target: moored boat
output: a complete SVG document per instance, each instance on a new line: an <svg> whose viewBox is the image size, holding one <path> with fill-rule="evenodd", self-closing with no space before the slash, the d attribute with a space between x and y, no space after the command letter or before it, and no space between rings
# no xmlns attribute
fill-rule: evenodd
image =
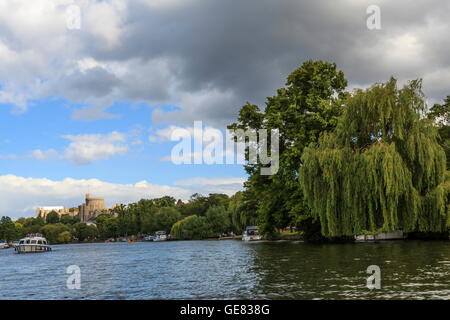
<svg viewBox="0 0 450 320"><path fill-rule="evenodd" d="M51 251L51 248L46 238L45 238L40 234L31 234L26 237L20 240L18 245L15 247L15 251L20 254L21 253L39 253L44 252Z"/></svg>
<svg viewBox="0 0 450 320"><path fill-rule="evenodd" d="M376 234L356 235L355 237L355 241L358 242L369 242L385 240L401 240L406 238L408 234L406 234L401 231L395 231L391 232L383 232Z"/></svg>
<svg viewBox="0 0 450 320"><path fill-rule="evenodd" d="M259 234L259 230L257 226L247 226L245 231L243 232L242 239L244 241L257 241L262 240L262 238Z"/></svg>
<svg viewBox="0 0 450 320"><path fill-rule="evenodd" d="M144 241L153 241L155 237L154 235L149 235L144 237Z"/></svg>
<svg viewBox="0 0 450 320"><path fill-rule="evenodd" d="M166 241L167 239L167 235L165 231L157 231L154 236L153 242L154 241Z"/></svg>
<svg viewBox="0 0 450 320"><path fill-rule="evenodd" d="M10 247L7 241L5 240L0 240L0 249L6 249Z"/></svg>

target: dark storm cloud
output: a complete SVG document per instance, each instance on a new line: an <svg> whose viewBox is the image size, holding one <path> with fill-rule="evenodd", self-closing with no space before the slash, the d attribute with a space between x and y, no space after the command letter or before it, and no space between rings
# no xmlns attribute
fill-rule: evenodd
<svg viewBox="0 0 450 320"><path fill-rule="evenodd" d="M279 87L283 85L287 75L307 59L322 59L336 62L345 73L352 85L366 85L386 80L392 75L402 79L422 77L431 69L450 65L448 57L448 41L444 34L434 34L433 30L429 30L431 22L442 23L441 28L446 28L448 24L442 12L450 7L443 1L419 1L412 3L404 1L379 1L382 18L382 30L370 31L366 26L366 9L373 1L234 1L205 1L182 2L174 6L159 8L149 7L142 3L130 3L121 46L112 50L102 47L93 47L96 57L109 60L146 59L164 58L177 62L170 70L176 76L177 90L191 92L214 89L232 94L224 101L204 101L201 105L181 106L184 111L169 115L168 120L189 120L203 117L214 122L226 122L234 117L239 107L247 101L254 101L260 104ZM425 46L421 52L408 52L409 41L416 41L418 46ZM429 34L437 38L430 44ZM425 54L435 61L427 61ZM412 51L419 48L411 47Z"/></svg>
<svg viewBox="0 0 450 320"><path fill-rule="evenodd" d="M115 100L145 102L152 106L177 105L182 109L174 112L155 111L154 120L158 122L190 122L200 120L222 125L234 120L240 107L248 100L263 105L266 97L275 94L276 89L284 85L287 75L307 59L320 59L335 62L349 80L350 87L367 86L394 76L402 81L423 77L426 94L432 100L437 101L449 93L450 70L449 37L450 23L446 16L450 9L450 2L442 0L419 1L325 0L318 1L294 0L222 0L172 0L162 1L140 0L124 2L118 0L101 3L102 7L91 13L89 5L81 8L88 19L80 32L71 33L71 41L76 44L75 60L90 57L106 65L122 66L123 70L115 68L75 74L65 80L67 84L53 86L70 97L72 92L78 92L103 116L108 103ZM367 7L374 4L381 8L381 30L370 30L366 27ZM113 15L104 13L109 5L116 14L118 23L109 29Z"/></svg>

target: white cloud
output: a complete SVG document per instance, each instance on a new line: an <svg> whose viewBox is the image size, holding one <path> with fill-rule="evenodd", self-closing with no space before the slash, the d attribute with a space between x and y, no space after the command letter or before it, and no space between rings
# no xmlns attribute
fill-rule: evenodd
<svg viewBox="0 0 450 320"><path fill-rule="evenodd" d="M234 184L226 185L210 185L210 187L194 188L189 188L173 187L165 185L158 185L145 181L140 181L133 184L119 184L111 183L95 179L76 179L68 178L58 181L42 178L30 178L22 177L11 174L0 176L0 195L0 216L6 215L15 218L22 216L33 216L35 213L35 208L39 206L49 206L60 205L68 207L72 207L77 206L84 201L84 195L88 192L100 197L104 197L107 205L110 206L117 203L125 203L134 202L144 198L148 199L167 195L175 197L177 199L187 200L193 193L198 192L205 194L216 192L221 192L231 195L242 187ZM227 182L226 178L223 182ZM209 180L201 180L206 182Z"/></svg>
<svg viewBox="0 0 450 320"><path fill-rule="evenodd" d="M93 134L67 135L61 136L70 141L69 145L60 153L53 149L43 150L38 149L31 152L30 156L37 160L66 160L78 165L85 165L100 160L105 160L113 156L126 154L129 150L127 139L127 135L119 132L114 131L106 134Z"/></svg>
<svg viewBox="0 0 450 320"><path fill-rule="evenodd" d="M31 157L37 160L55 160L60 158L60 157L56 151L57 150L52 149L44 150L36 149L31 152L30 157Z"/></svg>
<svg viewBox="0 0 450 320"><path fill-rule="evenodd" d="M124 155L128 150L128 146L124 145L125 139L125 135L118 132L112 132L108 134L96 134L74 135L65 135L63 137L71 141L68 147L65 149L63 157L68 160L80 165L84 164L88 164L98 160L104 160L115 155Z"/></svg>
<svg viewBox="0 0 450 320"><path fill-rule="evenodd" d="M199 125L194 128L195 125L190 127L183 127L171 125L165 128L159 129L149 136L150 142L158 142L181 141L179 143L190 140L190 144L191 150L183 150L182 154L176 153L160 157L158 161L177 163L189 163L189 158L191 163L219 164L223 163L232 164L242 164L244 160L245 152L244 148L238 148L231 138L232 132L227 129L223 130L209 126L205 126L199 121ZM199 146L199 149L195 149L195 146Z"/></svg>

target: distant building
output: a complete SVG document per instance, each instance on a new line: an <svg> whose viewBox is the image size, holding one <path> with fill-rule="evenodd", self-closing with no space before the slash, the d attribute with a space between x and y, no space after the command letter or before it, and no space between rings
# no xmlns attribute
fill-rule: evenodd
<svg viewBox="0 0 450 320"><path fill-rule="evenodd" d="M114 212L113 208L107 208L104 202L104 198L93 198L90 194L86 194L85 203L78 207L78 215L81 222L88 222L95 219L97 217L102 214L106 214L109 215L114 216Z"/></svg>
<svg viewBox="0 0 450 320"><path fill-rule="evenodd" d="M41 217L45 219L50 212L56 212L60 218L63 214L68 214L71 216L77 216L79 211L68 208L63 207L65 206L44 206L42 207L37 207L36 212L36 217Z"/></svg>
<svg viewBox="0 0 450 320"><path fill-rule="evenodd" d="M36 217L41 217L45 219L49 213L53 211L57 213L60 217L64 214L68 214L73 217L78 217L81 222L92 223L95 218L102 214L106 214L108 215L115 216L114 208L118 205L116 205L111 208L106 208L104 198L93 198L90 194L86 194L86 198L84 203L78 206L78 208L66 208L63 206L48 206L38 207L36 210Z"/></svg>

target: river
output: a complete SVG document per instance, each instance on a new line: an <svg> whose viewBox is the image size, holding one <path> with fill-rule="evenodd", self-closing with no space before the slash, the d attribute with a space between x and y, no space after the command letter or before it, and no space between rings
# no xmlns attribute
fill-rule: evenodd
<svg viewBox="0 0 450 320"><path fill-rule="evenodd" d="M34 254L15 254L13 249L0 250L0 299L6 299L450 299L450 243L442 241L399 241L379 243L309 244L288 241L247 243L235 240L217 241L182 241L123 243L106 243L53 245L53 252ZM381 289L367 289L367 268L371 265L378 265L381 271ZM77 265L80 269L81 289L68 289L66 283L69 276L66 272L69 265Z"/></svg>

